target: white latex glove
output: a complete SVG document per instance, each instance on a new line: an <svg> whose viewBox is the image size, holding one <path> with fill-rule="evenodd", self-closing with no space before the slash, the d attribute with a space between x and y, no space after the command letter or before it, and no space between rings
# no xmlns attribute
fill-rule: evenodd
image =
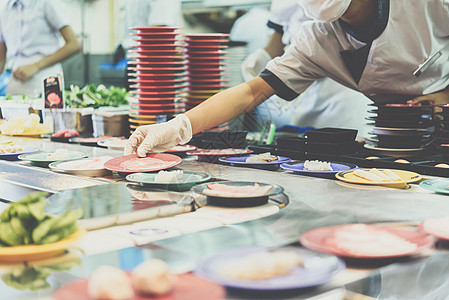
<svg viewBox="0 0 449 300"><path fill-rule="evenodd" d="M184 144L190 141L192 137L192 127L189 118L184 114L180 114L175 118L165 123L141 126L136 129L129 139L124 150L124 155L136 154L140 157L145 157L150 152L163 152L179 144Z"/></svg>
<svg viewBox="0 0 449 300"><path fill-rule="evenodd" d="M261 71L263 71L269 61L272 59L268 52L262 48L257 50L251 54L243 61L241 65L241 69L242 75L245 81L253 80Z"/></svg>

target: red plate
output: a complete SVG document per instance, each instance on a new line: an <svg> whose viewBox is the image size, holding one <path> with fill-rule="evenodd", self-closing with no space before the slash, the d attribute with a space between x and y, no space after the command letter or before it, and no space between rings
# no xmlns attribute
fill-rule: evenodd
<svg viewBox="0 0 449 300"><path fill-rule="evenodd" d="M187 49L189 49L188 51L194 52L195 51L216 51L220 49L227 49L228 47L228 45L215 44L209 45L205 46L207 45L198 44L200 45L194 44L184 43L186 44L184 44Z"/></svg>
<svg viewBox="0 0 449 300"><path fill-rule="evenodd" d="M172 74L173 73L151 74L146 74L138 72L134 73L128 73L128 76L132 77L136 77L141 80L156 80L160 79L165 80L176 80L181 79L185 80L186 78L187 72L178 73Z"/></svg>
<svg viewBox="0 0 449 300"><path fill-rule="evenodd" d="M181 103L145 103L131 104L131 107L139 109L148 109L155 108L166 109L179 108L183 108L185 107L185 103L183 102L179 102Z"/></svg>
<svg viewBox="0 0 449 300"><path fill-rule="evenodd" d="M148 90L149 92L157 90L167 91L168 89L173 90L178 90L186 87L187 85L187 83L180 83L182 84L177 84L169 86L170 85L162 86L149 85L145 85L139 84L141 85L133 85L129 87L135 89L139 89L142 91Z"/></svg>
<svg viewBox="0 0 449 300"><path fill-rule="evenodd" d="M187 73L189 78L197 80L200 79L210 79L212 78L221 79L231 74L227 73L217 72L219 73Z"/></svg>
<svg viewBox="0 0 449 300"><path fill-rule="evenodd" d="M155 32L144 31L140 31L136 33L129 33L132 35L144 36L145 38L148 36L160 38L163 36L165 36L168 38L172 38L173 36L182 35L181 33L175 32L169 32L165 31Z"/></svg>
<svg viewBox="0 0 449 300"><path fill-rule="evenodd" d="M183 48L178 45L173 45L169 44L165 45L145 45L142 44L138 45L134 45L133 47L139 49L132 49L128 51L134 53L139 53L143 55L162 55L160 56L169 55L175 55L179 53L184 53Z"/></svg>
<svg viewBox="0 0 449 300"><path fill-rule="evenodd" d="M196 85L198 84L191 83L189 86L190 90L194 90L211 89L218 89L225 88L229 87L229 84L224 83L220 84L202 84Z"/></svg>
<svg viewBox="0 0 449 300"><path fill-rule="evenodd" d="M172 98L179 97L187 91L185 90L182 90L178 91L164 91L148 92L130 91L131 94L142 96L144 98L155 96L161 97L163 96Z"/></svg>
<svg viewBox="0 0 449 300"><path fill-rule="evenodd" d="M205 84L214 83L226 82L230 81L230 78L209 78L205 79L203 78L199 79L195 78L187 78L187 82L188 80L192 85L196 85L199 83L207 83Z"/></svg>
<svg viewBox="0 0 449 300"><path fill-rule="evenodd" d="M230 34L220 33L200 33L198 34L186 34L185 36L190 38L193 39L202 39L219 38L226 38L230 36Z"/></svg>
<svg viewBox="0 0 449 300"><path fill-rule="evenodd" d="M128 80L130 82L142 84L149 84L168 85L173 85L178 83L182 83L187 81L187 78L168 79L163 78L165 79L156 80L152 79L153 80L137 79L132 79L132 78Z"/></svg>
<svg viewBox="0 0 449 300"><path fill-rule="evenodd" d="M185 52L189 55L191 56L195 56L195 57L204 55L205 56L221 56L229 53L229 51L222 50L218 50L200 51L197 50L191 51L193 49L189 49L187 48L183 51Z"/></svg>
<svg viewBox="0 0 449 300"><path fill-rule="evenodd" d="M220 62L229 59L229 57L225 56L218 56L220 55L214 56L192 56L187 54L186 57L189 61L194 62L203 61L210 62L214 62L218 61Z"/></svg>
<svg viewBox="0 0 449 300"><path fill-rule="evenodd" d="M155 101L168 102L166 101L177 102L181 101L185 98L184 97L177 95L179 96L173 96L159 95L161 96L149 97L131 97L129 98L134 99L140 101Z"/></svg>
<svg viewBox="0 0 449 300"><path fill-rule="evenodd" d="M187 152L188 155L207 156L225 156L240 155L244 155L248 154L253 153L253 151L248 149L234 149L231 148L227 149L199 149L192 151Z"/></svg>
<svg viewBox="0 0 449 300"><path fill-rule="evenodd" d="M210 67L218 68L221 66L226 65L229 63L225 61L217 61L213 62L209 61L208 62L204 61L192 61L186 60L186 62L190 68L212 68Z"/></svg>
<svg viewBox="0 0 449 300"><path fill-rule="evenodd" d="M181 38L160 38L154 37L156 38L150 38L146 37L144 38L132 39L142 44L166 44L178 44L182 45L182 44L178 42L181 42L185 40Z"/></svg>
<svg viewBox="0 0 449 300"><path fill-rule="evenodd" d="M128 161L133 160L138 161L144 159L144 158L140 158L136 154L118 157L115 158L108 161L104 164L105 169L112 171L124 173L145 172L152 172L167 169L175 166L181 163L182 159L175 155L160 153L150 153L145 158L150 158L162 160L162 161L169 162L163 166L159 165L152 166L150 165L139 168L132 169L127 169L123 168L121 164Z"/></svg>
<svg viewBox="0 0 449 300"><path fill-rule="evenodd" d="M157 297L151 296L143 296L136 293L134 300L193 300L191 299L200 300L220 300L225 298L225 289L222 287L209 281L201 279L191 274L178 275L178 279L175 284L173 291L166 295ZM91 300L88 294L88 280L86 279L81 281L76 281L61 288L56 291L53 296L54 300Z"/></svg>
<svg viewBox="0 0 449 300"><path fill-rule="evenodd" d="M181 113L185 111L185 107L181 107L183 108L169 109L162 109L154 110L156 109L150 110L138 109L130 108L130 112L134 114L145 115L164 115L176 113Z"/></svg>
<svg viewBox="0 0 449 300"><path fill-rule="evenodd" d="M185 72L185 68L184 66L182 67L154 67L156 68L150 67L128 67L128 69L135 71L142 71L140 72L149 71L164 71L169 72L167 71L174 72Z"/></svg>
<svg viewBox="0 0 449 300"><path fill-rule="evenodd" d="M193 39L188 36L185 37L186 41L187 41L191 44L205 45L214 44L228 43L229 41L229 39L224 39L226 38L221 39L211 38L197 39Z"/></svg>
<svg viewBox="0 0 449 300"><path fill-rule="evenodd" d="M130 56L127 58L134 59L140 61L169 61L184 60L185 56L183 55L139 55L137 56Z"/></svg>
<svg viewBox="0 0 449 300"><path fill-rule="evenodd" d="M139 100L138 100L140 104L155 104L153 105L159 104L164 105L175 103L182 103L184 102L184 98L176 98L168 97L166 98L154 98L156 99L151 98L147 99L148 98L139 98ZM157 99L159 100L154 100Z"/></svg>
<svg viewBox="0 0 449 300"><path fill-rule="evenodd" d="M154 61L150 62L140 61L128 61L128 65L137 65L137 67L144 67L142 68L151 67L156 67L156 68L165 66L166 67L182 67L186 65L186 62L184 61L177 61L171 60L173 61Z"/></svg>
<svg viewBox="0 0 449 300"><path fill-rule="evenodd" d="M178 27L162 26L151 26L147 27L132 27L129 29L136 30L137 30L145 32L153 32L170 31L174 31L180 29L182 29L182 27Z"/></svg>
<svg viewBox="0 0 449 300"><path fill-rule="evenodd" d="M335 226L330 226L313 229L303 234L300 239L300 243L305 247L314 250L344 257L366 259L381 259L397 257L409 256L418 254L432 247L434 242L431 237L425 234L414 231L389 227L378 227L390 233L394 234L407 241L416 244L417 246L416 250L396 255L381 255L377 256L367 255L355 255L353 254L326 243L327 239L333 236L335 231L349 225L337 225ZM379 246L372 244L374 248Z"/></svg>

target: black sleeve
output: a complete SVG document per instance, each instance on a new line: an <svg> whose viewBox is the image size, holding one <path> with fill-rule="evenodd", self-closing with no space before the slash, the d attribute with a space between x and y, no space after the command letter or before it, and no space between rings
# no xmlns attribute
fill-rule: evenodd
<svg viewBox="0 0 449 300"><path fill-rule="evenodd" d="M276 91L276 95L277 95L281 98L289 101L293 100L299 96L300 95L290 88L280 79L273 73L267 69L265 69L258 75L266 82Z"/></svg>
<svg viewBox="0 0 449 300"><path fill-rule="evenodd" d="M283 34L284 33L283 28L283 26L272 22L269 20L267 23L267 27L268 27L274 30L279 33Z"/></svg>

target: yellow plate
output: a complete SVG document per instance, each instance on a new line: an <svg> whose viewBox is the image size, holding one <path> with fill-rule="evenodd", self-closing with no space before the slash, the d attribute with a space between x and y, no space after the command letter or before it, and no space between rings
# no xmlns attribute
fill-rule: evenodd
<svg viewBox="0 0 449 300"><path fill-rule="evenodd" d="M53 133L53 131L41 131L43 132L39 132L21 133L8 133L2 132L3 135L9 136L13 136L30 137L40 137L41 135Z"/></svg>
<svg viewBox="0 0 449 300"><path fill-rule="evenodd" d="M156 121L154 120L143 120L129 119L130 124L131 123L138 124L156 124Z"/></svg>
<svg viewBox="0 0 449 300"><path fill-rule="evenodd" d="M129 114L129 117L134 118L141 119L145 119L156 120L156 117L151 115L141 115L133 114Z"/></svg>
<svg viewBox="0 0 449 300"><path fill-rule="evenodd" d="M45 259L59 254L64 252L66 248L67 248L73 244L79 239L86 234L86 230L83 228L79 228L78 230L69 236L64 239L54 243L42 245L29 245L6 247L0 247L0 261L5 262L18 262L36 260Z"/></svg>
<svg viewBox="0 0 449 300"><path fill-rule="evenodd" d="M356 170L352 170L344 171L340 172L335 175L337 179L347 182L352 183L362 184L377 185L391 185L404 184L418 181L422 179L421 175L417 173L409 171L401 170L389 169L403 179L401 181L381 182L370 181L359 177L354 175L353 172ZM368 171L371 169L359 169ZM377 170L381 171L384 169L379 169Z"/></svg>

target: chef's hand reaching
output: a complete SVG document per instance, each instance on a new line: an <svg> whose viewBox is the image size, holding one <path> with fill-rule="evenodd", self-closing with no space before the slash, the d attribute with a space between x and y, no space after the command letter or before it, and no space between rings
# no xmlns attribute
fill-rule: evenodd
<svg viewBox="0 0 449 300"><path fill-rule="evenodd" d="M192 137L192 127L189 118L184 114L180 114L175 118L165 123L142 126L138 127L129 139L124 151L124 155L136 154L140 157L145 157L150 152L162 152L167 150L174 146L187 143Z"/></svg>
<svg viewBox="0 0 449 300"><path fill-rule="evenodd" d="M439 92L434 93L422 96L420 96L408 101L407 103L412 104L444 104L449 104L449 87Z"/></svg>

